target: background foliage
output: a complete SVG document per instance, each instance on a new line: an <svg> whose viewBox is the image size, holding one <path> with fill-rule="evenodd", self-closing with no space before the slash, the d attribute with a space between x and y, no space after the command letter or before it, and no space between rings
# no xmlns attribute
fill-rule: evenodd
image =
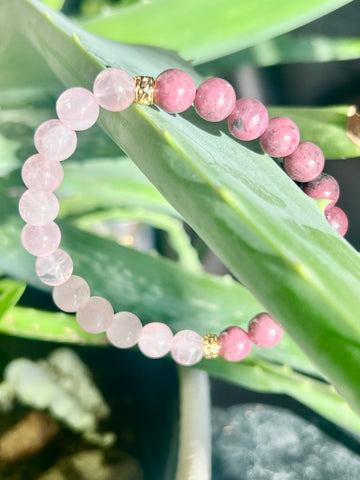
<svg viewBox="0 0 360 480"><path fill-rule="evenodd" d="M360 433L360 420L353 410L360 411L360 384L356 381L360 365L360 333L358 314L360 307L360 264L357 252L329 228L316 203L306 197L273 160L261 153L257 144L237 142L227 134L225 125L208 125L191 111L173 117L155 109L137 106L118 114L101 112L100 127L79 136L79 148L73 160L65 163L65 181L59 192L64 248L75 258L75 272L89 280L93 294L106 296L117 309L134 311L146 322L160 319L175 329L192 328L200 333L219 332L231 323L244 327L252 316L266 308L283 324L287 332L280 345L268 351L254 348L251 356L237 365L221 361L203 362L199 366L211 374L257 391L287 393L335 422ZM345 60L359 57L359 39L300 37L290 31L349 2L336 0L279 1L276 10L270 0L251 2L197 0L109 3L104 11L97 2L84 2L72 12L73 22L53 12L37 0L4 0L0 6L1 71L0 76L0 219L0 267L4 275L0 288L0 331L5 334L65 342L104 344L104 337L90 336L79 330L72 316L17 305L25 284L46 291L34 275L34 262L19 244L22 223L17 214L17 200L23 190L19 170L24 159L33 152L32 139L34 129L42 121L54 115L54 98L66 86L81 85L90 88L97 71L111 64L135 74L156 75L173 66L187 70L199 85L204 75L222 75L244 63L271 65L283 62ZM297 121L304 139L319 144L328 159L358 157L360 150L346 135L347 106L335 105L323 107L272 107L271 115L283 114ZM109 221L130 218L144 222L166 233L172 259L165 258L157 252L144 253L121 246L112 238L101 238L93 229ZM183 221L222 259L233 276L218 277L205 272ZM60 1L43 2L56 9L68 8ZM120 43L97 37L88 32L97 34Z"/></svg>

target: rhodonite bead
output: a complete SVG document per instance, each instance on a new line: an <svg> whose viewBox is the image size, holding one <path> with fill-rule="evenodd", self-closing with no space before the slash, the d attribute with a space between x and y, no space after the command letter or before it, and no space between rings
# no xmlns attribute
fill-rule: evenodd
<svg viewBox="0 0 360 480"><path fill-rule="evenodd" d="M267 128L269 121L268 113L266 108L260 101L250 98L244 98L237 101L233 110L229 116L227 122L230 133L237 138L244 141L251 141L261 136Z"/></svg>
<svg viewBox="0 0 360 480"><path fill-rule="evenodd" d="M225 359L229 361L235 362L239 361L243 359L247 356L251 349L251 342L247 333L241 328L236 326L231 326L233 327L229 327L220 334L218 338L218 342L220 346L220 355Z"/></svg>
<svg viewBox="0 0 360 480"><path fill-rule="evenodd" d="M322 150L316 145L310 142L300 142L294 152L284 158L283 164L286 172L294 181L301 182L308 182L318 177L324 168L325 160Z"/></svg>
<svg viewBox="0 0 360 480"><path fill-rule="evenodd" d="M37 129L34 136L35 147L40 154L52 160L62 161L70 157L75 151L77 144L77 137L75 132L64 125L60 120L53 119L43 122Z"/></svg>
<svg viewBox="0 0 360 480"><path fill-rule="evenodd" d="M217 122L225 119L230 115L234 108L236 100L236 95L234 89L229 82L220 78L210 78L201 84L196 91L194 105L197 112L204 119L211 122Z"/></svg>
<svg viewBox="0 0 360 480"><path fill-rule="evenodd" d="M89 300L90 296L90 289L88 283L81 277L74 275L72 275L66 282L61 285L57 286L53 289L53 299L58 308L66 312L75 312Z"/></svg>
<svg viewBox="0 0 360 480"><path fill-rule="evenodd" d="M154 90L154 101L160 108L170 113L180 113L188 109L194 101L196 92L196 88L193 79L185 72L178 69L170 69L163 72L156 78Z"/></svg>
<svg viewBox="0 0 360 480"><path fill-rule="evenodd" d="M327 220L333 229L340 235L344 237L348 229L348 220L347 216L343 210L336 206L329 205L325 210L325 216Z"/></svg>
<svg viewBox="0 0 360 480"><path fill-rule="evenodd" d="M143 354L151 358L159 358L164 356L169 353L171 347L171 343L173 338L173 334L170 328L166 324L159 322L153 322L144 326L141 332L140 337L138 342L139 348Z"/></svg>
<svg viewBox="0 0 360 480"><path fill-rule="evenodd" d="M99 105L93 93L86 89L81 87L75 87L66 90L60 95L56 103L56 111L59 118L65 126L71 129L80 131L88 129L96 123L99 115Z"/></svg>
<svg viewBox="0 0 360 480"><path fill-rule="evenodd" d="M35 154L28 158L25 162L22 168L22 178L25 185L30 189L45 192L52 192L59 187L63 179L63 169L61 163L56 161L50 160L39 154Z"/></svg>
<svg viewBox="0 0 360 480"><path fill-rule="evenodd" d="M107 337L110 342L115 346L119 348L128 348L132 347L138 343L142 329L142 324L140 320L137 316L132 313L128 312L120 312L115 314L112 322L106 332Z"/></svg>
<svg viewBox="0 0 360 480"><path fill-rule="evenodd" d="M49 255L38 257L35 266L38 277L44 284L54 286L60 285L66 282L71 277L73 270L73 262L69 254L61 249L58 249Z"/></svg>
<svg viewBox="0 0 360 480"><path fill-rule="evenodd" d="M56 223L53 222L47 225L38 227L31 225L25 225L22 230L21 237L22 243L25 249L32 255L39 256L49 255L57 249L61 240L61 231Z"/></svg>
<svg viewBox="0 0 360 480"><path fill-rule="evenodd" d="M304 193L313 198L320 199L326 199L334 201L330 205L334 205L337 201L339 197L340 191L338 183L334 177L325 173L321 173L318 177L306 184L303 189Z"/></svg>
<svg viewBox="0 0 360 480"><path fill-rule="evenodd" d="M251 341L255 344L259 346L264 348L268 348L273 346L277 344L281 339L283 335L283 330L279 324L267 313L260 313L249 322L248 335Z"/></svg>
<svg viewBox="0 0 360 480"><path fill-rule="evenodd" d="M113 320L114 312L110 303L102 297L95 296L90 298L87 302L78 309L76 317L80 327L88 333L97 334L105 332L110 326Z"/></svg>
<svg viewBox="0 0 360 480"><path fill-rule="evenodd" d="M127 72L119 68L111 67L100 72L95 79L93 87L94 95L101 107L109 111L118 112L126 109L131 106L135 99L135 79Z"/></svg>
<svg viewBox="0 0 360 480"><path fill-rule="evenodd" d="M203 341L201 336L194 331L190 330L183 330L176 333L172 340L171 349L171 354L174 360L180 365L189 366L193 365L197 363L202 359L203 355Z"/></svg>
<svg viewBox="0 0 360 480"><path fill-rule="evenodd" d="M27 189L21 197L19 203L19 212L24 221L35 226L40 226L48 224L55 219L59 211L59 203L55 195L50 192L41 192Z"/></svg>
<svg viewBox="0 0 360 480"><path fill-rule="evenodd" d="M299 144L300 138L300 133L298 128L293 121L286 117L275 117L271 119L270 118L268 126L260 138L260 146L264 152L273 157L284 157L290 155L296 149Z"/></svg>

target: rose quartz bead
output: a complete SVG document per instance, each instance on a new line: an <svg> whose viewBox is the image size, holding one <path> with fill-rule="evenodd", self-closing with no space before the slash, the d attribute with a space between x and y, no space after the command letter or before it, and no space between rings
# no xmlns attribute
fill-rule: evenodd
<svg viewBox="0 0 360 480"><path fill-rule="evenodd" d="M277 344L281 339L283 335L283 330L279 324L267 313L260 313L249 322L248 335L251 341L257 345L261 347L266 348L271 347Z"/></svg>
<svg viewBox="0 0 360 480"><path fill-rule="evenodd" d="M201 336L197 333L191 330L184 330L175 334L172 341L171 348L171 354L173 358L178 364L186 366L190 366L196 364L202 359L203 355L203 341Z"/></svg>
<svg viewBox="0 0 360 480"><path fill-rule="evenodd" d="M72 275L66 282L61 285L57 286L53 289L53 299L58 308L66 312L76 312L89 300L90 296L90 289L88 284L83 278L78 276Z"/></svg>
<svg viewBox="0 0 360 480"><path fill-rule="evenodd" d="M50 160L37 153L28 158L25 162L22 168L22 178L25 185L30 189L45 192L52 192L59 187L63 179L63 169L61 163L56 161Z"/></svg>
<svg viewBox="0 0 360 480"><path fill-rule="evenodd" d="M65 126L73 130L77 130L81 131L89 128L95 124L99 115L99 106L93 93L86 89L81 87L75 87L66 90L60 95L56 103L56 111L59 118Z"/></svg>
<svg viewBox="0 0 360 480"><path fill-rule="evenodd" d="M322 173L316 178L305 185L303 191L309 196L313 198L320 199L326 199L334 201L330 205L334 205L337 201L339 197L340 191L338 183L334 177L325 173Z"/></svg>
<svg viewBox="0 0 360 480"><path fill-rule="evenodd" d="M153 322L144 326L141 332L140 337L138 342L139 348L143 354L151 358L159 358L164 356L170 351L173 334L171 330L168 326L163 323L159 322Z"/></svg>
<svg viewBox="0 0 360 480"><path fill-rule="evenodd" d="M22 243L25 249L31 254L37 256L49 255L57 249L61 240L61 231L56 223L53 222L47 225L39 227L30 225L25 225L22 231L21 236Z"/></svg>
<svg viewBox="0 0 360 480"><path fill-rule="evenodd" d="M290 155L296 149L299 144L300 138L300 133L298 128L294 122L288 118L284 117L275 117L270 120L267 128L260 138L260 146L264 152L273 157L284 157Z"/></svg>
<svg viewBox="0 0 360 480"><path fill-rule="evenodd" d="M113 321L114 313L112 306L107 300L101 297L93 296L87 302L78 309L76 316L78 323L83 330L89 333L96 334L105 332L109 327Z"/></svg>
<svg viewBox="0 0 360 480"><path fill-rule="evenodd" d="M142 324L140 320L137 316L132 313L128 312L119 312L114 315L114 318L106 333L108 340L115 346L119 348L128 348L132 347L138 343L142 329Z"/></svg>
<svg viewBox="0 0 360 480"><path fill-rule="evenodd" d="M24 221L35 226L40 226L48 224L55 219L59 211L59 203L55 195L50 192L41 192L27 189L21 197L19 203L19 212Z"/></svg>
<svg viewBox="0 0 360 480"><path fill-rule="evenodd" d="M229 327L220 334L218 338L218 342L220 346L220 355L225 359L229 361L235 362L239 361L243 359L247 356L250 351L251 347L251 342L247 334L241 327L233 326Z"/></svg>
<svg viewBox="0 0 360 480"><path fill-rule="evenodd" d="M327 220L333 229L336 230L339 235L344 236L347 232L349 223L347 216L343 210L336 206L332 206L330 203L330 206L325 209L325 216Z"/></svg>
<svg viewBox="0 0 360 480"><path fill-rule="evenodd" d="M313 180L320 175L324 167L325 161L322 150L316 145L310 142L301 142L292 154L285 157L283 164L286 172L294 181L301 182L307 182Z"/></svg>
<svg viewBox="0 0 360 480"><path fill-rule="evenodd" d="M110 111L117 112L124 110L130 106L134 102L135 96L135 79L125 71L119 68L111 67L113 68L108 68L100 72L95 79L93 88L94 94L99 104L105 109Z"/></svg>
<svg viewBox="0 0 360 480"><path fill-rule="evenodd" d="M210 78L201 84L196 91L194 105L197 112L204 119L211 122L218 122L228 117L234 109L236 100L236 95L234 90L230 83L220 78Z"/></svg>
<svg viewBox="0 0 360 480"><path fill-rule="evenodd" d="M178 69L170 69L161 73L156 79L154 89L154 101L160 108L170 113L180 113L188 109L194 101L196 92L196 88L193 79L185 72Z"/></svg>
<svg viewBox="0 0 360 480"><path fill-rule="evenodd" d="M34 136L34 142L36 148L40 154L52 160L62 161L70 157L75 151L77 144L77 137L75 132L64 125L58 120L53 119L43 122L37 129Z"/></svg>
<svg viewBox="0 0 360 480"><path fill-rule="evenodd" d="M246 141L254 140L262 135L268 126L269 120L267 109L262 103L257 100L249 98L244 98L237 101L234 108L227 121L229 130L232 135L241 140Z"/></svg>
<svg viewBox="0 0 360 480"><path fill-rule="evenodd" d="M67 281L71 277L73 270L73 262L69 254L59 248L49 255L38 257L35 266L38 277L44 284L54 286L61 285Z"/></svg>

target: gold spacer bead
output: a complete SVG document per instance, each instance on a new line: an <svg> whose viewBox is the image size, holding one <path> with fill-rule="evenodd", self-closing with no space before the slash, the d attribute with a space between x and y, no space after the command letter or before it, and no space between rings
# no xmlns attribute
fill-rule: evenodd
<svg viewBox="0 0 360 480"><path fill-rule="evenodd" d="M154 78L146 76L136 76L135 79L135 103L145 105L149 105L153 104L153 97L155 81Z"/></svg>
<svg viewBox="0 0 360 480"><path fill-rule="evenodd" d="M214 334L207 334L203 336L203 348L204 356L206 359L210 359L215 358L219 356L220 346L218 342L218 336Z"/></svg>

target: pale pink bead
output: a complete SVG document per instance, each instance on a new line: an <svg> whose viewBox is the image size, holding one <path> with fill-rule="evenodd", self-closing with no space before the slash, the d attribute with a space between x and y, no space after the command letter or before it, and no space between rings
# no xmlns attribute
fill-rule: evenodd
<svg viewBox="0 0 360 480"><path fill-rule="evenodd" d="M76 317L79 324L82 329L89 333L96 334L105 332L109 327L113 321L114 313L112 306L107 300L101 297L93 296L87 302L78 309Z"/></svg>
<svg viewBox="0 0 360 480"><path fill-rule="evenodd" d="M260 138L260 145L263 151L273 157L284 157L290 155L298 147L300 140L300 133L298 127L293 121L286 117L275 117L270 120L267 128Z"/></svg>
<svg viewBox="0 0 360 480"><path fill-rule="evenodd" d="M22 230L21 237L22 243L25 249L32 255L39 256L49 255L57 249L61 240L61 231L56 223L53 222L47 225L38 227L26 224Z"/></svg>
<svg viewBox="0 0 360 480"><path fill-rule="evenodd" d="M188 109L194 101L196 92L195 84L190 75L183 71L178 69L170 69L161 73L157 78L155 82L154 93L154 101L160 108L170 113L180 113Z"/></svg>
<svg viewBox="0 0 360 480"><path fill-rule="evenodd" d="M229 327L220 334L218 338L218 342L220 346L220 355L225 359L229 361L236 362L241 360L247 356L251 349L251 342L247 334L241 327L233 326Z"/></svg>
<svg viewBox="0 0 360 480"><path fill-rule="evenodd" d="M115 346L119 348L128 348L132 347L138 343L142 329L142 324L140 320L137 316L132 313L128 312L119 312L114 315L114 319L109 327L106 332L109 341Z"/></svg>
<svg viewBox="0 0 360 480"><path fill-rule="evenodd" d="M67 281L71 277L73 270L73 262L69 254L61 249L58 249L49 255L38 257L35 266L37 275L44 284L54 286L61 285Z"/></svg>
<svg viewBox="0 0 360 480"><path fill-rule="evenodd" d="M325 160L322 150L316 145L311 142L300 142L294 152L284 158L283 164L286 172L294 181L301 182L308 182L318 177L324 168Z"/></svg>
<svg viewBox="0 0 360 480"><path fill-rule="evenodd" d="M237 101L234 108L227 121L230 133L237 138L244 141L251 141L261 136L267 128L269 120L268 112L265 106L257 100L250 98L244 98Z"/></svg>
<svg viewBox="0 0 360 480"><path fill-rule="evenodd" d="M93 88L94 94L98 102L104 109L115 112L121 111L131 106L135 98L135 79L127 72L119 68L111 67L113 68L108 68L100 72L95 79Z"/></svg>
<svg viewBox="0 0 360 480"><path fill-rule="evenodd" d="M56 161L50 160L39 154L35 154L28 158L25 162L22 168L22 178L24 183L29 189L46 192L52 192L58 188L62 182L64 173L61 163Z"/></svg>
<svg viewBox="0 0 360 480"><path fill-rule="evenodd" d="M57 286L53 289L53 299L58 308L66 312L75 312L85 304L89 300L90 296L90 289L88 283L81 277L74 275L72 275L66 282L61 285Z"/></svg>
<svg viewBox="0 0 360 480"><path fill-rule="evenodd" d="M190 330L183 330L176 333L172 340L171 349L171 354L173 358L178 364L186 366L190 366L196 364L202 359L203 355L203 342L202 338L199 334L194 331Z"/></svg>
<svg viewBox="0 0 360 480"><path fill-rule="evenodd" d="M323 173L316 178L308 183L304 187L304 193L313 198L322 199L326 199L334 201L330 205L334 205L337 201L340 195L340 191L338 183L334 177L325 173Z"/></svg>
<svg viewBox="0 0 360 480"><path fill-rule="evenodd" d="M199 115L206 120L212 122L217 122L225 119L230 115L234 108L236 100L236 95L234 90L230 83L223 79L219 78L210 78L202 83L197 89L194 104L196 110Z"/></svg>
<svg viewBox="0 0 360 480"><path fill-rule="evenodd" d="M279 324L267 313L260 313L249 322L248 335L251 341L257 345L264 348L268 348L273 346L277 344L281 339L283 335L283 330Z"/></svg>
<svg viewBox="0 0 360 480"><path fill-rule="evenodd" d="M347 232L349 224L347 216L343 210L336 206L332 206L331 203L325 210L325 216L328 222L334 230L336 230L339 235L344 236Z"/></svg>
<svg viewBox="0 0 360 480"><path fill-rule="evenodd" d="M170 328L166 324L159 322L153 322L144 326L141 332L140 337L138 342L139 348L143 354L151 358L159 358L164 356L170 351L173 334Z"/></svg>
<svg viewBox="0 0 360 480"><path fill-rule="evenodd" d="M70 157L75 151L77 144L77 138L76 133L65 126L58 120L53 119L43 122L37 129L35 133L34 140L35 146L40 154L52 160L62 161Z"/></svg>
<svg viewBox="0 0 360 480"><path fill-rule="evenodd" d="M80 131L88 129L96 123L99 115L99 106L93 93L86 89L81 87L75 87L66 90L60 95L56 103L56 111L59 118L65 126L71 129Z"/></svg>
<svg viewBox="0 0 360 480"><path fill-rule="evenodd" d="M59 211L59 203L55 195L50 192L45 192L30 190L26 190L19 200L19 212L24 221L35 226L42 226L50 223L55 219Z"/></svg>

